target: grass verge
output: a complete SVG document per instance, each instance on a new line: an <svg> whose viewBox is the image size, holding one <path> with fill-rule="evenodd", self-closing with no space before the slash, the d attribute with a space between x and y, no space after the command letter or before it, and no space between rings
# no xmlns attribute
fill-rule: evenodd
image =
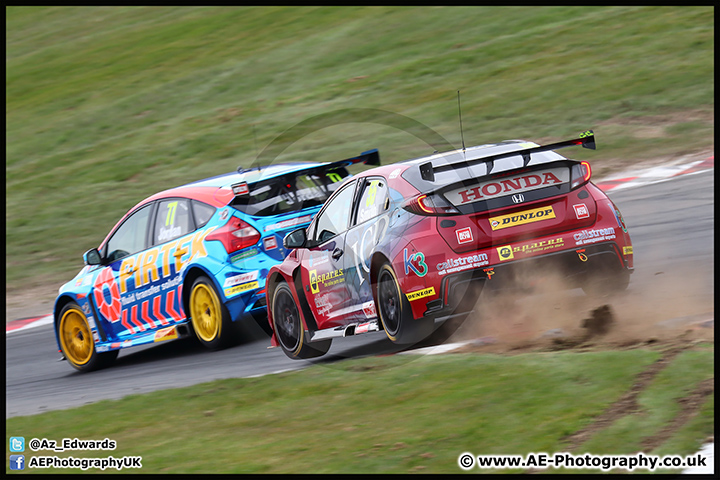
<svg viewBox="0 0 720 480"><path fill-rule="evenodd" d="M7 435L59 440L67 438L116 440L118 447L113 452L26 452L27 457L38 454L83 457L142 455L142 473L458 473L457 457L467 451L476 455L566 451L565 438L588 424L633 385L634 379L661 356L650 348L619 351L534 353L510 356L467 354L424 356L410 361L404 356L356 359L325 366L317 365L302 371L255 378L217 381L186 388L130 396L118 401L105 401L75 409L6 420ZM713 376L713 351L698 347L676 358L642 393L643 412L621 419L583 444L583 452L623 454L637 453L639 442L677 414L677 398L701 381ZM706 405L657 451L691 455L713 428L712 409Z"/></svg>

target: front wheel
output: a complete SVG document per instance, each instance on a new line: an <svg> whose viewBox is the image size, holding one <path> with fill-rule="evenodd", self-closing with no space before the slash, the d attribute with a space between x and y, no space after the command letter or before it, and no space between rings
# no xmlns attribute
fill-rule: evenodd
<svg viewBox="0 0 720 480"><path fill-rule="evenodd" d="M117 350L101 353L97 353L89 325L86 316L75 302L69 302L61 311L58 326L58 335L63 354L72 367L82 372L91 371L108 366L117 358L119 351Z"/></svg>
<svg viewBox="0 0 720 480"><path fill-rule="evenodd" d="M199 276L192 285L189 301L189 309L191 317L191 324L196 337L202 345L212 350L218 350L229 346L232 340L232 322L229 312L222 302L211 280L204 276Z"/></svg>
<svg viewBox="0 0 720 480"><path fill-rule="evenodd" d="M297 304L287 283L280 283L273 293L272 304L273 329L283 351L291 359L307 359L321 356L328 352L331 345L331 339L308 344Z"/></svg>
<svg viewBox="0 0 720 480"><path fill-rule="evenodd" d="M412 344L421 341L432 333L434 322L432 318L426 318L414 319L409 302L402 293L394 271L389 263L385 263L379 268L375 293L376 309L383 328L387 336L393 343L402 344Z"/></svg>

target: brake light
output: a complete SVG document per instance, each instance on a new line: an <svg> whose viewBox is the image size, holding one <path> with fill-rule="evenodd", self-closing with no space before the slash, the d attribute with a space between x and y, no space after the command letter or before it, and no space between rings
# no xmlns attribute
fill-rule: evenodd
<svg viewBox="0 0 720 480"><path fill-rule="evenodd" d="M260 233L250 225L237 217L232 216L228 222L223 226L210 233L205 240L216 240L222 243L228 254L232 253L247 247L257 244L261 237Z"/></svg>
<svg viewBox="0 0 720 480"><path fill-rule="evenodd" d="M591 168L589 162L583 161L573 166L571 172L571 190L589 181L591 177Z"/></svg>
<svg viewBox="0 0 720 480"><path fill-rule="evenodd" d="M455 215L460 213L457 209L441 196L436 194L429 195L425 194L420 195L406 200L402 205L403 208L408 211L415 214L427 216L440 216Z"/></svg>

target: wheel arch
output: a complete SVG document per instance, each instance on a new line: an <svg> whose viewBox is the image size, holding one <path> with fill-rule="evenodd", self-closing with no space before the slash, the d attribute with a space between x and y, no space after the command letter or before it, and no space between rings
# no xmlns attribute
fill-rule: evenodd
<svg viewBox="0 0 720 480"><path fill-rule="evenodd" d="M187 321L191 317L188 315L189 309L189 302L193 283L199 276L205 276L210 279L218 292L220 296L221 303L225 303L222 300L222 291L218 286L215 277L202 267L196 265L191 267L186 272L182 284L183 285L182 292L182 301L183 313Z"/></svg>
<svg viewBox="0 0 720 480"><path fill-rule="evenodd" d="M307 302L307 298L302 291L302 283L300 275L300 266L296 266L292 271L289 279L286 273L276 271L267 277L266 284L266 295L269 321L272 329L273 315L272 309L273 307L273 297L277 286L283 282L287 283L290 288L294 293L300 307L300 312L301 321L305 330L317 330L317 324Z"/></svg>
<svg viewBox="0 0 720 480"><path fill-rule="evenodd" d="M53 311L54 329L55 336L58 347L61 351L61 347L59 335L59 329L60 313L64 307L68 304L77 301L72 295L68 294L62 294L56 299Z"/></svg>
<svg viewBox="0 0 720 480"><path fill-rule="evenodd" d="M375 252L371 258L370 275L370 279L373 296L375 298L377 280L377 276L380 268L384 263L389 263L392 267L392 263L387 257L384 253L379 252Z"/></svg>

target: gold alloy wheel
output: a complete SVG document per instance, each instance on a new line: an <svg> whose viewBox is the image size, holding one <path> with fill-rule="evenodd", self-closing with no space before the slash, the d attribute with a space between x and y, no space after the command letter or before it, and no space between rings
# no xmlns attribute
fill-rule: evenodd
<svg viewBox="0 0 720 480"><path fill-rule="evenodd" d="M222 321L222 314L220 302L213 289L204 283L198 283L193 289L190 300L192 320L192 324L195 332L202 341L207 342L211 342L220 336Z"/></svg>
<svg viewBox="0 0 720 480"><path fill-rule="evenodd" d="M81 366L87 364L90 360L93 354L94 348L94 342L86 319L84 315L81 311L74 308L69 308L64 314L61 319L60 326L60 339L63 352L68 360L75 365Z"/></svg>

